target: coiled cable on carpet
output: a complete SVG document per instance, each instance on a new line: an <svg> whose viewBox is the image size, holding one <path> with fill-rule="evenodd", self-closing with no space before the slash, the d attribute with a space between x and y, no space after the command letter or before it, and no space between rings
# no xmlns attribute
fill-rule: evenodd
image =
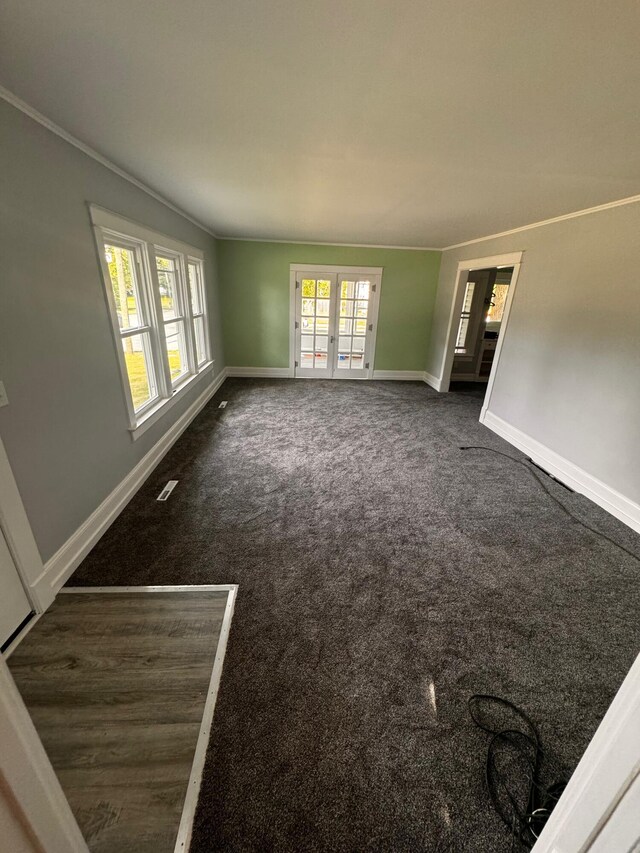
<svg viewBox="0 0 640 853"><path fill-rule="evenodd" d="M543 752L537 728L528 716L513 703L500 697L487 694L473 694L468 701L468 709L473 722L483 731L490 735L485 770L486 786L494 808L511 833L511 851L517 850L516 844L528 851L532 848L566 785L565 781L558 781L546 787L541 782ZM523 728L492 726L482 720L481 713L483 705L507 709L523 724ZM520 779L511 779L514 774L513 764L509 770L500 767L496 759L505 749L511 761L515 760L523 768ZM521 782L517 791L516 783Z"/></svg>
<svg viewBox="0 0 640 853"><path fill-rule="evenodd" d="M640 562L640 557L635 553L606 534L592 527L575 515L554 495L534 469L521 460L501 451L485 446L458 446L461 451L474 450L479 450L489 452L503 457L523 467L538 483L552 500L561 510L567 516L595 535L609 542L636 560Z"/></svg>

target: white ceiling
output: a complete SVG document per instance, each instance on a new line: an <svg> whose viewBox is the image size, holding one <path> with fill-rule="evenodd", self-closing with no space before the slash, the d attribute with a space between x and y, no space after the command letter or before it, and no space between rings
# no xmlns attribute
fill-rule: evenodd
<svg viewBox="0 0 640 853"><path fill-rule="evenodd" d="M223 236L440 247L640 193L640 3L594 0L246 0L3 0L0 13L0 82L39 111Z"/></svg>

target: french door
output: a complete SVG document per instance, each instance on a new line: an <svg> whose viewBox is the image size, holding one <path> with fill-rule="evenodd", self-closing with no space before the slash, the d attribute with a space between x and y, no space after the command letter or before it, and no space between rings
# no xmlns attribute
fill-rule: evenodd
<svg viewBox="0 0 640 853"><path fill-rule="evenodd" d="M301 266L292 268L295 289L294 372L295 377L364 379L372 377L381 273L380 269L375 270L323 267L316 268Z"/></svg>

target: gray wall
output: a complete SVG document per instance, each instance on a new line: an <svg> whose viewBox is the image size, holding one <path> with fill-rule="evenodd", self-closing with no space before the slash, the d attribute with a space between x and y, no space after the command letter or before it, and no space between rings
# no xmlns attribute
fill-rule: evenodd
<svg viewBox="0 0 640 853"><path fill-rule="evenodd" d="M440 378L445 339L458 261L521 250L525 251L489 410L635 502L640 498L640 204L631 204L443 252L427 371Z"/></svg>
<svg viewBox="0 0 640 853"><path fill-rule="evenodd" d="M0 378L5 384L11 405L0 410L0 433L43 559L47 560L67 540L209 383L212 377L199 379L189 393L134 443L128 430L114 346L87 208L89 201L204 250L216 373L224 367L216 281L215 238L7 104L0 100L0 171L3 181L0 202Z"/></svg>

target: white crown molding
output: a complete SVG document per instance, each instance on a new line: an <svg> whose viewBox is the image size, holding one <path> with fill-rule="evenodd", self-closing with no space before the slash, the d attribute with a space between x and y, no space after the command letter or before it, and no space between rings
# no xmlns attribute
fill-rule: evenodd
<svg viewBox="0 0 640 853"><path fill-rule="evenodd" d="M258 242L267 243L285 244L315 246L346 247L376 249L440 252L444 250L440 248L412 246L389 245L381 244L340 243L313 241L286 240L263 238L240 237L238 236L231 237L227 236L216 235L218 240L227 241Z"/></svg>
<svg viewBox="0 0 640 853"><path fill-rule="evenodd" d="M505 231L455 244L448 246L441 250L444 252L459 248L494 239L515 234L567 220L576 218L622 206L640 202L640 195L636 195L596 206L536 222Z"/></svg>
<svg viewBox="0 0 640 853"><path fill-rule="evenodd" d="M212 236L218 237L209 227L189 214L156 191L65 130L25 102L5 87L0 86L0 97L8 103L97 162L133 185Z"/></svg>
<svg viewBox="0 0 640 853"><path fill-rule="evenodd" d="M0 85L0 97L7 102L82 152L127 181L207 233L220 240L318 246L327 246L414 251L444 252L493 239L519 233L536 228L626 205L640 202L640 194L511 229L444 247L412 246L405 246L386 244L340 243L317 241L286 240L235 236L222 236L150 187L68 132L21 99L8 89Z"/></svg>

